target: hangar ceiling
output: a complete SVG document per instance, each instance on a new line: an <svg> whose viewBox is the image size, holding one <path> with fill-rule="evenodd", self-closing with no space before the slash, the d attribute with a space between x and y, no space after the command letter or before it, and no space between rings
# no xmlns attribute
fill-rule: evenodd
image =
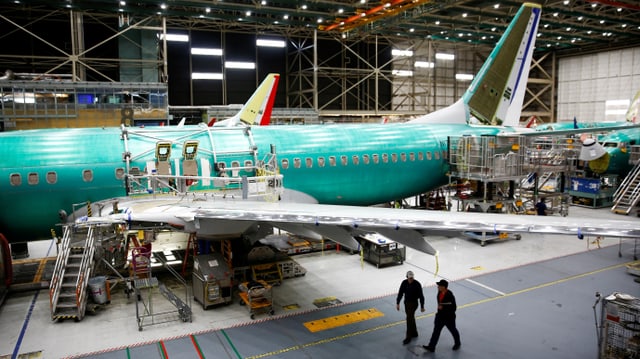
<svg viewBox="0 0 640 359"><path fill-rule="evenodd" d="M521 5L522 1L446 0L391 0L385 1L349 0L205 0L186 1L172 0L91 0L11 0L0 3L0 12L10 17L26 14L33 18L35 13L56 10L72 10L89 13L94 16L104 15L137 16L165 16L168 26L187 28L198 27L255 32L262 30L284 34L288 36L305 35L318 29L318 36L358 37L376 35L399 39L418 38L477 45L484 44L493 44ZM636 46L640 44L640 2L633 0L548 0L544 1L533 1L541 4L543 9L538 41L538 51L574 52L578 50L592 50Z"/></svg>
<svg viewBox="0 0 640 359"><path fill-rule="evenodd" d="M473 52L474 62L483 63L487 51L493 46L521 5L522 1L443 0L287 0L0 0L0 39L4 44L0 53L0 66L25 72L64 73L78 80L118 81L109 72L124 64L141 68L157 67L162 83L167 79L166 44L154 58L111 58L100 52L131 29L149 30L161 33L179 29L254 34L279 34L292 40L300 59L312 59L303 53L315 39L325 39L341 44L345 59L358 51L358 43L399 44L429 51L451 48ZM541 0L542 16L535 54L522 113L523 117L535 115L544 122L555 122L555 85L557 57L640 46L640 1L633 0ZM317 62L301 63L298 69L288 68L287 107L312 107L323 115L370 115L397 114L411 115L435 110L442 103L439 90L448 80L431 71L429 76L393 77L377 65L377 57L361 69L322 66ZM374 78L376 83L396 85L392 98L403 97L400 104L386 104L366 83ZM326 80L339 94L328 99L319 97L318 77ZM464 85L449 83L455 97ZM344 99L356 99L356 105L349 105ZM15 36L26 33L33 38L26 39ZM411 89L406 93L399 93L398 88ZM332 104L338 108L333 111L327 110ZM307 69L318 68L317 75ZM336 53L323 56L339 57Z"/></svg>

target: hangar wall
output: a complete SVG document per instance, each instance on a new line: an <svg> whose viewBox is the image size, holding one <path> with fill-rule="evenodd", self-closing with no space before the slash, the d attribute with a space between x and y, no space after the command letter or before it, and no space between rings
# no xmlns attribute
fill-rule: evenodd
<svg viewBox="0 0 640 359"><path fill-rule="evenodd" d="M579 121L585 122L610 121L622 121L627 108L622 104L606 104L611 100L631 100L640 89L640 47L601 52L580 56L561 58L558 63L558 73L557 122L573 121L574 116Z"/></svg>
<svg viewBox="0 0 640 359"><path fill-rule="evenodd" d="M475 75L479 70L484 60L491 50L490 48L479 48L465 45L459 46L445 43L430 41L424 41L419 43L401 43L394 46L402 45L412 50L414 55L406 57L397 57L393 63L393 69L401 71L411 71L413 75L404 77L396 75L393 80L393 95L392 102L394 111L429 113L448 106L460 98L470 84L472 80L456 80L456 73ZM436 58L436 53L441 53L455 56L455 60L445 60ZM416 66L416 62L430 63L434 66L420 67Z"/></svg>

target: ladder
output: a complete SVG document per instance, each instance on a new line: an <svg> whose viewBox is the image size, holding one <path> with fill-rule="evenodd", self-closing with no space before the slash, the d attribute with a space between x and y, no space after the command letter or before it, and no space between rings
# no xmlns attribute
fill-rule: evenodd
<svg viewBox="0 0 640 359"><path fill-rule="evenodd" d="M87 303L88 293L87 287L94 268L95 239L94 230L95 225L72 225L64 225L61 248L58 254L49 290L51 316L52 320L65 319L74 319L78 321L83 319Z"/></svg>
<svg viewBox="0 0 640 359"><path fill-rule="evenodd" d="M633 208L637 205L640 200L640 160L632 169L615 192L614 195L614 204L611 209L611 211L617 214L629 214Z"/></svg>

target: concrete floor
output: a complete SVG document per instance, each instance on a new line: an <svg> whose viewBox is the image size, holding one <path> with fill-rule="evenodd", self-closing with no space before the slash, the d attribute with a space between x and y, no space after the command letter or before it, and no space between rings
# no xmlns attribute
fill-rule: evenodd
<svg viewBox="0 0 640 359"><path fill-rule="evenodd" d="M135 312L135 298L125 296L121 286L114 288L110 304L79 321L51 322L47 290L12 293L0 310L0 357L62 358L67 357L111 358L329 358L402 358L425 357L448 358L597 358L597 331L593 307L597 292L607 295L613 292L621 292L640 297L640 286L627 271L625 265L634 261L635 241L606 238L597 245L592 237L582 240L565 236L523 236L522 240L494 241L481 248L478 242L463 238L434 238L430 241L440 252L439 259L408 249L405 264L381 268L360 260L358 255L333 251L298 255L293 258L308 271L305 276L288 279L273 289L274 316L260 315L251 321L247 308L239 305L236 295L232 304L205 310L194 301L192 322L171 321L138 329ZM445 328L435 353L425 353L420 345L426 344L433 326L433 313L435 309L435 282L441 278L449 280L458 302L458 324L464 345L460 351L451 351L452 338ZM404 312L395 310L396 291L407 270L412 270L424 287L427 311L418 315L419 338L404 347L401 342L404 337ZM314 333L308 331L302 323L372 308L380 312L382 316ZM592 220L622 219L605 209L595 210L572 206L569 215ZM159 295L154 295L155 312L170 308L170 304ZM324 308L314 306L314 300L333 297L338 304ZM32 257L39 256L34 248Z"/></svg>

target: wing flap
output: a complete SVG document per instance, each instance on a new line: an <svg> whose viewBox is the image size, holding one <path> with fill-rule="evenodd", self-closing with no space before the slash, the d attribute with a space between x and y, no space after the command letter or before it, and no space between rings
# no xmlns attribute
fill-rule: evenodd
<svg viewBox="0 0 640 359"><path fill-rule="evenodd" d="M437 251L424 237L422 234L414 230L389 228L376 228L374 231L382 235L406 246L431 255L436 255Z"/></svg>

